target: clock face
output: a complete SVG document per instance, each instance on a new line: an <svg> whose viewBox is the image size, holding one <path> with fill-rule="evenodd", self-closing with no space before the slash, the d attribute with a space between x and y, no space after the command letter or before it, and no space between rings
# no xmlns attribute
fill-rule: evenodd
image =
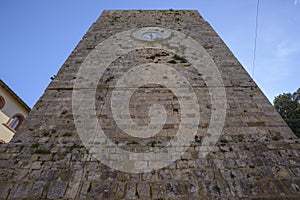
<svg viewBox="0 0 300 200"><path fill-rule="evenodd" d="M145 28L140 28L133 31L131 35L134 39L136 39L149 42L154 42L164 40L170 37L171 36L171 32L170 30L158 27L143 27Z"/></svg>
<svg viewBox="0 0 300 200"><path fill-rule="evenodd" d="M159 33L155 32L147 32L142 35L143 38L152 40L159 39L162 37Z"/></svg>

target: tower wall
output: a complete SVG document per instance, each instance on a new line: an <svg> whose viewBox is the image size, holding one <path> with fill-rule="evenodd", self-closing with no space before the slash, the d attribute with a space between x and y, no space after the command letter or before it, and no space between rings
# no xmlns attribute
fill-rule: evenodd
<svg viewBox="0 0 300 200"><path fill-rule="evenodd" d="M139 10L128 11L104 11L99 18L90 28L66 61L32 110L23 126L10 144L0 145L0 199L36 198L59 199L196 199L224 198L232 199L245 198L255 199L288 198L295 199L299 196L300 178L299 140L295 136L239 62L209 24L199 15L198 11L184 10L143 11ZM129 103L130 118L139 126L147 126L151 121L151 117L162 108L154 110L153 105L160 104L165 108L166 120L158 134L143 138L137 137L126 123L122 127L115 117L115 111L123 121L126 116L121 109L114 110L113 105L124 102L123 98L130 89L132 93ZM169 154L149 154L168 146L182 128L187 128L186 134L182 133L184 139L191 139L187 145L172 146L185 149L182 153L174 151L175 160L166 164ZM101 153L105 136L113 143L115 148L107 148ZM93 135L96 123L105 135ZM173 82L165 80L171 77L181 76L185 77ZM160 121L154 121L154 129L160 126ZM123 76L127 74L137 75L130 79ZM112 164L108 164L109 159L119 160ZM135 88L128 87L125 82L134 86L140 86ZM150 83L138 85L137 81ZM194 100L189 92L196 95ZM153 162L152 155L158 156ZM131 158L137 156L142 155L142 158ZM120 153L119 149L129 153ZM84 112L93 110L92 114ZM147 76L142 75L149 72Z"/></svg>

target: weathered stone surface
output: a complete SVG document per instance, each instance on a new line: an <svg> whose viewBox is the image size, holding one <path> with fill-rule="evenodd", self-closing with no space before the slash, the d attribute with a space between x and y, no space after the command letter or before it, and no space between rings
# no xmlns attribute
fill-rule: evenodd
<svg viewBox="0 0 300 200"><path fill-rule="evenodd" d="M12 183L4 182L0 182L1 187L0 188L0 199L6 199L9 194L10 191L13 185Z"/></svg>
<svg viewBox="0 0 300 200"><path fill-rule="evenodd" d="M109 197L111 190L111 183L92 183L90 186L90 187L87 194L88 197L96 199L105 199L109 198Z"/></svg>
<svg viewBox="0 0 300 200"><path fill-rule="evenodd" d="M153 182L151 185L151 197L154 199L165 199L165 195L164 195L166 192L165 185L161 182Z"/></svg>
<svg viewBox="0 0 300 200"><path fill-rule="evenodd" d="M15 199L19 199L24 197L29 196L30 190L31 192L32 184L34 183L30 182L22 182L18 184L13 187L11 191L11 198Z"/></svg>
<svg viewBox="0 0 300 200"><path fill-rule="evenodd" d="M36 198L40 198L42 196L44 188L46 184L45 182L34 182L34 183L30 192L30 194L29 198L33 198L32 199Z"/></svg>
<svg viewBox="0 0 300 200"><path fill-rule="evenodd" d="M63 65L55 78L50 84L43 95L33 108L26 121L11 143L0 145L0 199L167 199L299 199L300 191L300 140L296 138L248 74L208 23L195 11L137 11L104 11L98 20L94 23ZM180 155L176 161L158 169L152 169L144 173L131 173L113 169L105 165L102 161L91 155L80 138L74 122L72 98L76 81L80 78L77 73L88 57L93 64L99 62L99 56L105 60L110 60L100 79L91 84L97 86L95 92L95 111L99 122L106 136L119 148L128 152L145 153L129 157L119 155L117 148L108 148L107 152L111 159L127 161L131 169L147 167L152 156L146 153L165 148L176 135L181 123L183 110L180 104L180 100L173 91L178 82L168 88L155 83L146 84L136 89L131 98L129 107L130 117L137 125L146 126L151 122L150 109L156 104L164 106L167 117L166 122L155 136L147 138L134 137L124 132L117 123L112 112L111 99L115 86L122 77L136 67L145 64L149 67L158 65L174 69L189 82L196 95L199 106L200 121L197 132L184 154ZM202 52L201 56L191 59L193 62L203 59L202 67L215 65L219 71L225 88L227 105L225 125L218 141L207 156L203 157L201 148L210 125L213 108L210 89L206 82L205 74L198 71L187 57L186 53L196 42L200 49L192 49L197 53ZM124 40L123 34L143 27L159 27L174 31L177 35L184 34L184 38L177 40L168 39L164 42L155 41L149 49L149 42L130 37ZM90 59L89 55L104 44L106 45L96 57ZM155 157L158 163L165 160L166 156L162 154ZM185 114L188 119L193 119L198 112ZM105 44L105 41L115 38L116 43ZM110 49L113 46L118 49L115 56ZM189 44L183 43L189 37L194 41ZM216 103L221 105L223 96L217 98ZM181 99L190 99L186 92ZM133 43L141 46L132 50ZM156 71L151 75L160 76L160 72ZM137 80L142 76L135 76L132 82ZM124 102L120 96L119 103ZM91 88L83 88L86 92ZM98 65L99 69L106 66ZM171 77L161 77L166 80ZM125 91L129 88L120 88Z"/></svg>
<svg viewBox="0 0 300 200"><path fill-rule="evenodd" d="M47 194L47 198L52 199L56 199L63 198L67 187L67 183L66 182L58 181L54 181L50 183L49 190Z"/></svg>
<svg viewBox="0 0 300 200"><path fill-rule="evenodd" d="M197 195L197 186L196 186L192 184L188 181L183 181L179 180L181 181L177 181L169 182L166 186L166 194L167 198L178 197L190 197L195 196L196 193Z"/></svg>
<svg viewBox="0 0 300 200"><path fill-rule="evenodd" d="M137 186L137 196L140 198L150 198L150 186L148 182L141 182L143 183L138 183Z"/></svg>

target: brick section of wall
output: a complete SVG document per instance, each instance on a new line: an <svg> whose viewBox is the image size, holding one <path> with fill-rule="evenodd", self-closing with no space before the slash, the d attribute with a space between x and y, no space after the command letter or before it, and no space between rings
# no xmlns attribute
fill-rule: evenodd
<svg viewBox="0 0 300 200"><path fill-rule="evenodd" d="M0 199L167 199L298 199L300 194L300 141L292 132L222 40L197 11L158 10L148 11L105 11L91 27L68 58L33 109L11 143L0 145ZM98 84L96 95L96 110L102 125L113 141L126 150L139 152L148 150L157 145L163 145L171 138L165 137L167 132L171 137L178 124L180 110L177 100L168 89L153 85L138 90L131 107L132 113L137 115L137 123L144 124L150 123L147 115L139 115L140 108L145 113L149 105L157 101L173 106L166 111L171 115L175 115L174 120L166 125L161 133L160 142L154 143L151 139L141 141L121 134L112 118L110 109L103 109L112 88L120 76L134 66L144 63L160 63L173 67L178 71L185 74L187 79L195 85L195 91L202 106L200 111L203 118L200 124L202 129L184 155L167 167L147 173L132 174L115 170L104 165L89 154L79 137L74 124L72 110L72 92L79 68L89 54L101 43L113 35L129 30L143 27L161 27L181 32L197 41L208 53L220 72L225 86L227 102L226 120L223 133L213 150L205 158L201 158L198 153L202 136L208 128L211 107L209 94L201 75L196 74L188 63L177 60L170 62L176 58L174 53L158 49L145 49L128 53L125 57L117 58L109 67L112 71L106 71ZM145 95L149 102L144 102L140 94L147 94L147 91L154 95Z"/></svg>

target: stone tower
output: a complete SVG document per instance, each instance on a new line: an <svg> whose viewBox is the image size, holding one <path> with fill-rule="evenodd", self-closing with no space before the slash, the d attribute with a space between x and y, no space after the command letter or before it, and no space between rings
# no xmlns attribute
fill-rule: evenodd
<svg viewBox="0 0 300 200"><path fill-rule="evenodd" d="M299 141L294 135L241 65L224 43L207 22L195 11L151 10L153 11L105 11L92 26L63 65L29 115L26 122L11 143L0 146L0 199L202 199L298 199L300 194L300 164Z"/></svg>

